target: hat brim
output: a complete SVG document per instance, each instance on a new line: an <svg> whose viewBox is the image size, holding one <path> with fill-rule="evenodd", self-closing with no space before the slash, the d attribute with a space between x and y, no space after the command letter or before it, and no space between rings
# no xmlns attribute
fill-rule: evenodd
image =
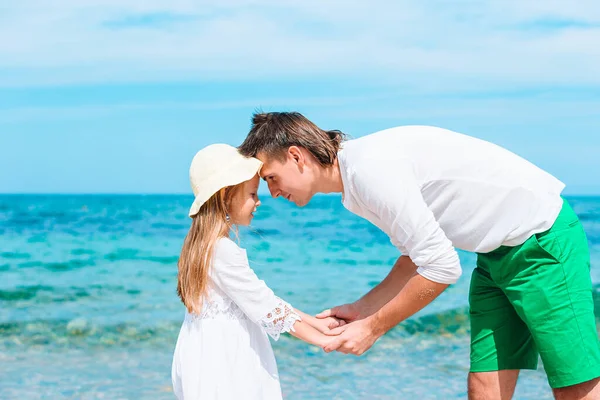
<svg viewBox="0 0 600 400"><path fill-rule="evenodd" d="M262 162L255 158L245 158L231 165L230 168L224 168L220 173L216 174L199 190L189 211L189 216L192 217L197 214L204 203L220 190L226 187L236 185L252 179L260 170L262 166Z"/></svg>

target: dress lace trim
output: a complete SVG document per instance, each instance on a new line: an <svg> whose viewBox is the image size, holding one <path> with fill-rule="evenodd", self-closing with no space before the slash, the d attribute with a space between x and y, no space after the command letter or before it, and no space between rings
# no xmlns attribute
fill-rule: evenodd
<svg viewBox="0 0 600 400"><path fill-rule="evenodd" d="M275 340L278 340L281 333L286 332L295 331L293 326L296 321L301 321L301 317L295 312L292 306L278 297L276 297L278 304L275 308L259 321L259 323L265 332Z"/></svg>
<svg viewBox="0 0 600 400"><path fill-rule="evenodd" d="M215 301L206 301L203 305L201 314L191 313L186 314L186 319L192 321L206 319L214 319L223 318L233 320L249 319L246 315L232 300L225 298L220 298Z"/></svg>

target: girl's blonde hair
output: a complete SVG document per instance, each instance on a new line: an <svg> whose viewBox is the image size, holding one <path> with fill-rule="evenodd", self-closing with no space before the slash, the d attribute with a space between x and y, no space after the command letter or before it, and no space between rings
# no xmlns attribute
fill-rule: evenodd
<svg viewBox="0 0 600 400"><path fill-rule="evenodd" d="M222 188L202 205L198 213L192 217L192 223L183 245L178 263L178 276L177 293L189 312L199 313L202 308L202 301L208 289L208 275L213 258L215 245L220 238L227 237L233 225L227 220L228 208L233 198L243 184Z"/></svg>

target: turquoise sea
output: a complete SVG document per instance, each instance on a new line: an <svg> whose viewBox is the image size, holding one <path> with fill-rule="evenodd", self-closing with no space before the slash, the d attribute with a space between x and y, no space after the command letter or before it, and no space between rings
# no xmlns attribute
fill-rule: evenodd
<svg viewBox="0 0 600 400"><path fill-rule="evenodd" d="M124 195L0 195L0 399L173 399L170 383L171 358L184 309L176 294L176 261L190 221L186 214L192 196ZM390 332L363 357L327 354L287 335L273 344L278 361L284 394L286 399L466 399L469 332L467 308L468 285L475 258L472 254L460 253L464 270L461 280L423 311ZM240 239L256 272L280 296L305 312L314 314L328 307L357 299L384 277L398 255L386 236L375 227L343 209L339 196L318 196L302 210L284 200L264 198L252 228L241 230ZM593 282L600 283L600 197L569 197L570 202L582 220L590 242ZM539 370L522 372L515 399L551 399L542 366Z"/></svg>

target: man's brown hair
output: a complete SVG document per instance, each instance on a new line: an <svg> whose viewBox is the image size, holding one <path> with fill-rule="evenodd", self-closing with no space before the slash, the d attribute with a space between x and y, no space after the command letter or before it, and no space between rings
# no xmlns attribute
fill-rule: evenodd
<svg viewBox="0 0 600 400"><path fill-rule="evenodd" d="M267 157L281 160L285 159L285 153L291 145L304 148L309 151L322 166L328 166L333 164L342 143L346 138L345 134L338 130L331 130L327 131L320 128L301 114L297 112L273 112L269 113L254 113L252 120L252 127L244 142L237 148L243 155L255 157L260 153L264 153Z"/></svg>

